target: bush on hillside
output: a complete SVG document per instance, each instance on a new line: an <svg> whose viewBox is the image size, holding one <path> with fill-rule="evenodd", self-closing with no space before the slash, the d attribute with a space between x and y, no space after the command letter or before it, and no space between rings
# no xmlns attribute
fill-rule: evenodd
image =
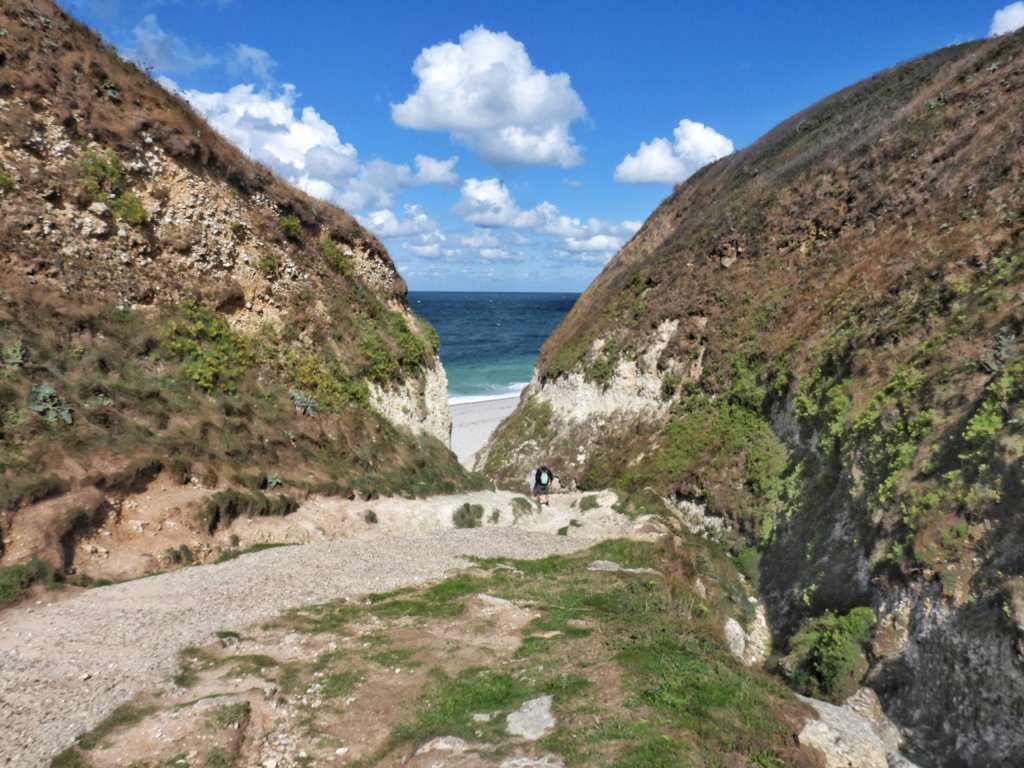
<svg viewBox="0 0 1024 768"><path fill-rule="evenodd" d="M453 523L456 528L472 528L479 527L482 523L484 509L482 505L467 502L453 511Z"/></svg>
<svg viewBox="0 0 1024 768"><path fill-rule="evenodd" d="M782 662L784 675L795 688L806 695L838 701L853 693L867 668L865 650L877 618L870 607L859 607L842 616L828 610L821 616L807 622L791 641L790 652Z"/></svg>

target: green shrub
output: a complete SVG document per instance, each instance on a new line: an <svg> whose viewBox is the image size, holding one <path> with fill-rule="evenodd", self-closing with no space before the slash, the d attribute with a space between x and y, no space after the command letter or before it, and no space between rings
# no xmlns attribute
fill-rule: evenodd
<svg viewBox="0 0 1024 768"><path fill-rule="evenodd" d="M580 501L579 508L581 512L585 512L597 508L599 504L597 495L592 494L583 497Z"/></svg>
<svg viewBox="0 0 1024 768"><path fill-rule="evenodd" d="M298 240L302 233L302 225L300 220L294 215L281 215L278 220L279 229L284 236L291 240Z"/></svg>
<svg viewBox="0 0 1024 768"><path fill-rule="evenodd" d="M877 618L870 607L859 607L842 616L827 610L821 617L810 620L792 639L790 653L783 662L784 675L797 689L809 696L826 697L835 701L844 698L855 690L866 668L865 650Z"/></svg>
<svg viewBox="0 0 1024 768"><path fill-rule="evenodd" d="M104 200L110 195L119 196L123 191L122 167L120 159L114 152L102 153L90 151L84 155L79 165L80 175L79 182L84 192L94 200Z"/></svg>
<svg viewBox="0 0 1024 768"><path fill-rule="evenodd" d="M666 373L662 378L660 394L663 400L667 401L672 399L675 395L681 381L680 376L670 373Z"/></svg>
<svg viewBox="0 0 1024 768"><path fill-rule="evenodd" d="M484 512L483 505L466 503L454 510L452 520L456 528L474 528L481 526Z"/></svg>
<svg viewBox="0 0 1024 768"><path fill-rule="evenodd" d="M378 516L374 510L367 510L364 514L363 518L365 523L373 525L378 523Z"/></svg>
<svg viewBox="0 0 1024 768"><path fill-rule="evenodd" d="M358 345L359 350L365 359L365 367L367 376L378 383L383 384L388 382L395 378L400 368L398 363L392 356L386 344L378 334L372 334L363 338Z"/></svg>
<svg viewBox="0 0 1024 768"><path fill-rule="evenodd" d="M133 226L140 226L146 222L148 218L146 211L138 197L130 192L124 192L114 200L110 202L110 207L114 215L122 219L127 223Z"/></svg>
<svg viewBox="0 0 1024 768"><path fill-rule="evenodd" d="M289 397L293 407L304 415L313 415L318 412L319 406L315 398L303 393L291 391Z"/></svg>
<svg viewBox="0 0 1024 768"><path fill-rule="evenodd" d="M24 597L29 586L37 582L48 584L53 582L53 566L34 555L26 561L0 567L0 605L16 602Z"/></svg>
<svg viewBox="0 0 1024 768"><path fill-rule="evenodd" d="M26 357L26 348L21 340L17 340L0 348L0 360L4 365L12 367L23 367Z"/></svg>
<svg viewBox="0 0 1024 768"><path fill-rule="evenodd" d="M14 190L15 184L12 178L4 166L0 163L0 193L4 193Z"/></svg>
<svg viewBox="0 0 1024 768"><path fill-rule="evenodd" d="M182 367L185 375L203 389L209 392L220 390L234 393L238 379L248 370L252 356L245 342L228 324L225 319L212 309L190 302L183 305L181 319L172 319L165 324L162 335L164 347L183 363Z"/></svg>
<svg viewBox="0 0 1024 768"><path fill-rule="evenodd" d="M73 412L64 399L58 396L53 387L48 384L41 384L33 387L30 393L29 409L38 414L49 424L55 424L60 421L67 425L71 425L74 421Z"/></svg>
<svg viewBox="0 0 1024 768"><path fill-rule="evenodd" d="M351 259L339 245L327 238L323 238L317 242L323 256L329 267L334 271L348 278L353 277L354 272Z"/></svg>
<svg viewBox="0 0 1024 768"><path fill-rule="evenodd" d="M34 580L34 574L30 565L25 562L11 565L0 567L0 606L18 601L23 597L28 587Z"/></svg>
<svg viewBox="0 0 1024 768"><path fill-rule="evenodd" d="M259 259L256 266L258 271L265 276L270 276L275 274L280 269L280 265L278 261L271 257L264 257Z"/></svg>

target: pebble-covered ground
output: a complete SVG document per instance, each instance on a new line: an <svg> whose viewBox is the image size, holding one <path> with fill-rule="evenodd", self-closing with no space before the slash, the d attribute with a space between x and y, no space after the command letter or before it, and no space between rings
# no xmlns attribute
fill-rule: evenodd
<svg viewBox="0 0 1024 768"><path fill-rule="evenodd" d="M590 540L525 531L510 527L489 527L383 540L328 541L261 551L223 564L189 568L91 591L46 606L30 606L8 611L0 620L0 766L40 767L72 743L78 734L93 727L122 702L142 690L167 682L176 667L178 650L209 639L213 632L268 619L291 607L418 584L443 577L449 571L466 566L465 555L529 559L578 551L594 543Z"/></svg>

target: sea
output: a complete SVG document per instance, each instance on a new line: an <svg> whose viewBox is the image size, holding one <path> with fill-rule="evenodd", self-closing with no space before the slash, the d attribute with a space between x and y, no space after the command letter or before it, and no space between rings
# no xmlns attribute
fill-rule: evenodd
<svg viewBox="0 0 1024 768"><path fill-rule="evenodd" d="M432 324L439 334L441 345L440 356L447 373L450 403L455 404L517 396L530 380L542 344L575 303L579 293L538 293L430 292L416 291L408 293L408 302L414 312Z"/></svg>

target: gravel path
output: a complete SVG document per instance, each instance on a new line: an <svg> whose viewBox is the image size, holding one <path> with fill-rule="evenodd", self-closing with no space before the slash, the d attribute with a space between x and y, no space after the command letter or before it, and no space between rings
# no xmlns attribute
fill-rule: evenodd
<svg viewBox="0 0 1024 768"><path fill-rule="evenodd" d="M386 591L443 577L449 570L466 567L465 555L535 558L578 551L594 542L503 527L493 527L377 541L329 541L262 551L219 565L196 567L85 592L63 602L8 611L0 620L0 766L44 766L56 754L72 744L78 734L95 726L114 708L138 692L165 683L177 667L177 653L182 648L205 641L217 630L240 628L275 616L287 608L371 592Z"/></svg>

